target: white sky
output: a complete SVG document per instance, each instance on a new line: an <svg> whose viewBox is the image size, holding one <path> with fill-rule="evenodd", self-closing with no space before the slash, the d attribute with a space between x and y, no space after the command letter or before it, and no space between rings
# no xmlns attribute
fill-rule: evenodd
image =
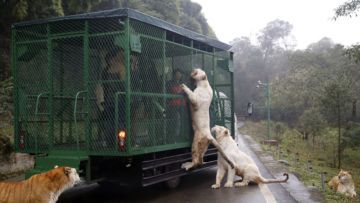
<svg viewBox="0 0 360 203"><path fill-rule="evenodd" d="M305 49L309 44L319 41L322 37L329 37L336 43L340 43L344 45L349 45L360 42L360 17L354 18L346 17L342 17L335 21L331 19L334 15L334 9L347 0L191 0L198 3L202 6L202 12L205 16L209 24L214 30L219 40L228 43L236 37L246 36L251 38L255 44L257 34L269 22L278 19L287 21L293 25L293 29L292 33L295 37L297 42L297 49Z"/></svg>

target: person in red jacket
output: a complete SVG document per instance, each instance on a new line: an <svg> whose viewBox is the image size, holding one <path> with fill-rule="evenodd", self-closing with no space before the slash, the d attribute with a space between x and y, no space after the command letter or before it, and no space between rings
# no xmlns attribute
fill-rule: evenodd
<svg viewBox="0 0 360 203"><path fill-rule="evenodd" d="M174 127L169 128L171 134L168 136L174 138L175 142L179 140L180 134L180 133L184 127L183 124L185 123L184 119L187 112L186 109L186 100L184 96L184 93L181 87L181 84L184 83L182 77L183 79L183 74L181 70L176 68L173 72L173 76L171 80L167 82L166 89L167 89L167 93L182 96L178 98L172 98L168 100L168 104L167 117L168 118L170 123L169 124Z"/></svg>

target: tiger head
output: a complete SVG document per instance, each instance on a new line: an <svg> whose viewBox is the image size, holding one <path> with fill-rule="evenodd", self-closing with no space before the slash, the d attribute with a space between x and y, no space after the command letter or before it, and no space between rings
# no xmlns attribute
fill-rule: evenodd
<svg viewBox="0 0 360 203"><path fill-rule="evenodd" d="M211 133L215 135L218 142L224 138L228 137L230 136L230 132L229 131L226 127L217 125L216 125L211 129Z"/></svg>
<svg viewBox="0 0 360 203"><path fill-rule="evenodd" d="M80 179L79 174L78 174L76 169L74 168L69 167L65 166L59 167L60 166L55 166L53 170L54 170L55 174L57 174L63 182L70 186L72 186L80 182Z"/></svg>
<svg viewBox="0 0 360 203"><path fill-rule="evenodd" d="M351 171L346 171L341 169L338 175L339 180L341 183L345 183L351 181L352 181L352 176L350 172Z"/></svg>
<svg viewBox="0 0 360 203"><path fill-rule="evenodd" d="M191 73L191 78L195 81L196 85L198 82L206 80L207 82L207 77L206 73L202 70L198 68L197 69L193 69Z"/></svg>

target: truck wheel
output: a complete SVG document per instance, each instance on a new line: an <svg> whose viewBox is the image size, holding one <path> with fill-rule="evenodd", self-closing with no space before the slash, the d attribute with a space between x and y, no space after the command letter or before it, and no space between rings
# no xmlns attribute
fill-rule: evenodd
<svg viewBox="0 0 360 203"><path fill-rule="evenodd" d="M115 194L117 192L122 189L122 188L120 184L116 182L106 181L99 181L101 182L97 182L99 186L101 191L103 191L107 193L113 194L113 193Z"/></svg>
<svg viewBox="0 0 360 203"><path fill-rule="evenodd" d="M169 189L174 189L178 187L180 183L180 177L176 177L176 178L171 179L164 182L165 187Z"/></svg>

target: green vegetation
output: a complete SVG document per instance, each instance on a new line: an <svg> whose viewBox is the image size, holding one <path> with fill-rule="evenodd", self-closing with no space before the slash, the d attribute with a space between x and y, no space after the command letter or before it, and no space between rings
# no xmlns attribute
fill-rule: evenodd
<svg viewBox="0 0 360 203"><path fill-rule="evenodd" d="M9 156L13 149L12 147L13 141L13 127L11 122L12 116L13 107L12 106L12 91L13 87L12 80L11 78L4 81L0 82L0 160L3 159L8 160Z"/></svg>
<svg viewBox="0 0 360 203"><path fill-rule="evenodd" d="M354 45L348 49L326 37L310 45L305 50L294 50L295 41L292 35L292 24L278 19L268 23L265 28L259 31L257 43L251 42L250 38L244 37L236 39L232 42L234 54L235 78L235 86L238 87L235 93L235 109L238 115L245 115L248 101L253 104L252 120L261 122L249 122L240 130L252 136L259 142L267 138L266 119L266 98L262 89L256 88L257 81L260 80L269 84L271 95L272 138L281 141L280 148L284 156L291 164L291 170L299 174L301 178L307 185L321 188L320 181L320 173L327 172L327 180L337 174L340 168L352 171L357 188L360 188L360 147L359 102L360 74L359 70L360 64L360 45ZM348 0L335 11L335 17L356 15L360 8L360 0ZM329 202L350 202L359 200L352 200L341 196L327 189L326 197ZM307 172L306 163L311 159L312 172ZM280 155L278 150L272 149L276 158ZM293 164L298 157L299 163Z"/></svg>
<svg viewBox="0 0 360 203"><path fill-rule="evenodd" d="M206 19L201 12L202 8L200 5L189 0L137 0L91 0L87 1L65 0L55 0L51 1L41 0L23 0L17 1L9 0L0 1L0 34L4 33L8 34L11 24L18 21L30 20L83 13L97 11L120 8L130 8L138 10L155 17L165 20L169 22L189 29L202 34L215 37L214 33L207 23Z"/></svg>
<svg viewBox="0 0 360 203"><path fill-rule="evenodd" d="M202 13L202 7L197 3L192 2L189 0L89 0L85 1L69 0L55 0L51 1L45 0L21 0L17 1L13 0L2 0L0 3L0 81L6 79L6 77L10 76L10 46L11 24L16 22L23 21L69 15L98 11L120 8L130 8L138 10L142 12L188 29L208 36L216 38L215 34L211 27L208 24L206 19Z"/></svg>
<svg viewBox="0 0 360 203"><path fill-rule="evenodd" d="M287 126L283 123L272 123L272 126L282 126L283 130L282 133L276 133L276 127L273 128L275 132L272 132L280 142L279 148L274 147L270 148L265 145L261 145L265 151L270 149L275 159L279 159L279 158L287 160L290 164L289 168L291 172L298 175L300 180L310 187L314 187L322 191L321 180L321 173L326 172L326 189L324 194L328 202L356 202L360 201L360 198L352 199L336 193L328 188L327 183L332 177L336 175L339 171L336 167L335 159L337 155L336 151L337 135L337 128L326 128L314 138L314 142L303 138L305 137L295 129ZM351 171L356 190L360 188L360 149L349 149L344 150L342 168ZM250 135L259 143L265 139L267 139L266 134L266 121L256 122L247 121L244 126L240 130L241 133ZM312 169L308 169L307 163L310 159Z"/></svg>
<svg viewBox="0 0 360 203"><path fill-rule="evenodd" d="M345 130L349 132L354 131L355 125L350 125L360 121L358 103L360 96L359 91L360 85L359 81L360 75L359 69L360 65L346 56L347 49L341 44L336 44L330 39L325 37L319 41L310 45L304 50L296 50L292 48L294 41L291 35L292 26L287 21L276 20L268 23L265 28L259 31L258 44L253 44L250 39L244 37L233 41L234 61L236 67L235 72L235 86L238 87L235 92L235 113L242 115L246 114L246 107L248 102L253 103L253 120L266 120L266 104L267 100L262 89L256 88L257 81L261 80L269 85L271 94L270 98L271 104L271 119L278 122L282 122L294 128L302 134L305 140L310 139L315 140L317 136L321 135L324 128L332 128L337 135L335 146L337 154L336 158L337 168L342 167L342 153L349 147L346 143L355 143L360 134L353 133L349 136L344 137Z"/></svg>

